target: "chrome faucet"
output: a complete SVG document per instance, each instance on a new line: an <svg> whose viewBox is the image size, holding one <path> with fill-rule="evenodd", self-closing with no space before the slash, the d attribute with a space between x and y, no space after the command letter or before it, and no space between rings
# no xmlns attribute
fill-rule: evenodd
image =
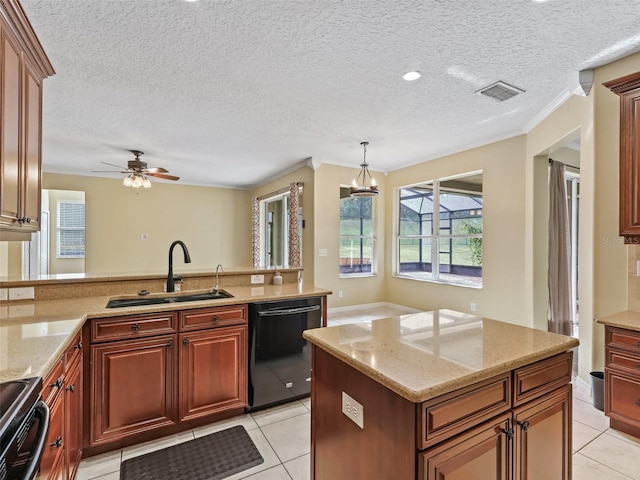
<svg viewBox="0 0 640 480"><path fill-rule="evenodd" d="M216 280L215 284L214 291L216 294L219 290L219 279L218 275L219 270L222 270L224 273L224 270L221 264L218 264L216 268Z"/></svg>
<svg viewBox="0 0 640 480"><path fill-rule="evenodd" d="M174 292L175 290L173 270L173 260L172 258L173 250L176 245L180 245L183 251L184 255L184 263L191 263L190 255L186 246L183 241L177 240L172 243L169 250L168 274L167 278L166 291L169 292Z"/></svg>

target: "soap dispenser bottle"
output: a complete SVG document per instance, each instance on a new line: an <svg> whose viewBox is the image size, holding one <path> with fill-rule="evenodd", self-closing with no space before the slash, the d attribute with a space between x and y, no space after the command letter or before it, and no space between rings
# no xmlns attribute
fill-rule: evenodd
<svg viewBox="0 0 640 480"><path fill-rule="evenodd" d="M274 276L273 277L273 284L276 285L282 285L283 282L281 274L276 270L276 272Z"/></svg>

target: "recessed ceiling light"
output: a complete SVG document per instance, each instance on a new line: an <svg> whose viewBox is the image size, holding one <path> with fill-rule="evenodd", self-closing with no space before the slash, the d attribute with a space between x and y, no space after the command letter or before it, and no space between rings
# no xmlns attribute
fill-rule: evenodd
<svg viewBox="0 0 640 480"><path fill-rule="evenodd" d="M421 73L417 71L409 71L402 76L403 79L407 81L414 81L420 78L421 77Z"/></svg>

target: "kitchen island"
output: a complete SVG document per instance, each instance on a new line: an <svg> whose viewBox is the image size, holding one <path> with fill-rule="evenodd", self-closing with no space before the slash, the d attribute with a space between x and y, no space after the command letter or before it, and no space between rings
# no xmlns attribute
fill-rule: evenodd
<svg viewBox="0 0 640 480"><path fill-rule="evenodd" d="M305 331L303 336L313 344L311 478L316 480L366 478L427 479L571 479L571 391L572 349L578 345L577 339L447 310L439 310L374 321Z"/></svg>

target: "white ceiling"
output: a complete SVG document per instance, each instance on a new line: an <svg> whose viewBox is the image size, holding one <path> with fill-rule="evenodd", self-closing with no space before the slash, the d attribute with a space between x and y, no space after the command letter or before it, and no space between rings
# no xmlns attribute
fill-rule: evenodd
<svg viewBox="0 0 640 480"><path fill-rule="evenodd" d="M250 188L313 157L314 163L324 162L357 167L362 159L361 141L370 141L366 157L373 170L386 171L525 132L563 98L577 90L579 71L601 65L640 49L640 0L551 0L544 2L517 0L206 0L191 3L181 0L21 0L24 7L57 73L44 82L43 171L92 176L91 170L106 170L100 161L124 165L133 158L127 149L141 149L150 167L162 166L188 184ZM473 92L500 79L526 92L501 103ZM406 83L400 76L410 70L422 71L422 79Z"/></svg>

